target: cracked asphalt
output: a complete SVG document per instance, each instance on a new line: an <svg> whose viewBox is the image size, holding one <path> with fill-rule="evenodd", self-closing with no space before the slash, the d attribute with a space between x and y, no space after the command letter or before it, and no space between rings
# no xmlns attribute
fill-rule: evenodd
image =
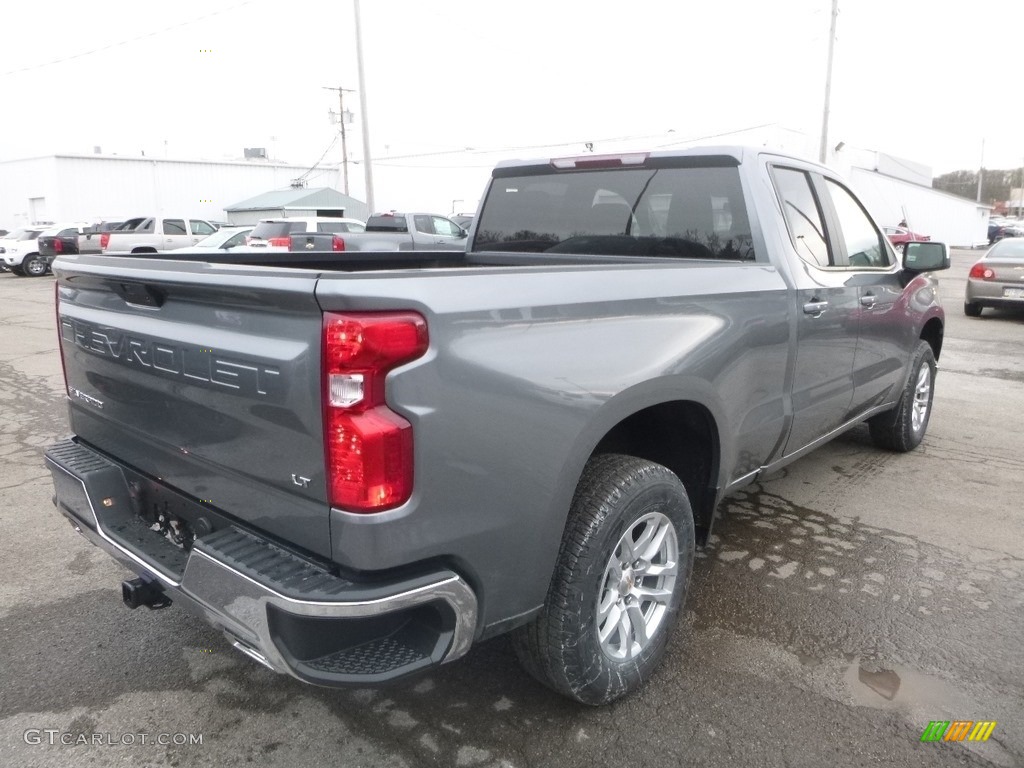
<svg viewBox="0 0 1024 768"><path fill-rule="evenodd" d="M604 709L581 708L546 691L521 672L502 637L478 646L468 656L419 679L385 689L325 690L273 674L229 648L221 635L182 610L128 611L120 603L119 582L130 574L75 533L51 505L51 480L42 463L42 448L67 434L60 363L55 344L52 277L29 279L0 273L0 669L0 766L474 766L831 766L1024 766L1024 433L1017 418L1024 399L1024 315L987 310L981 319L965 318L961 306L966 272L980 252L954 251L954 268L939 275L948 322L931 424L923 446L900 456L874 449L863 427L725 501L710 545L699 554L687 606L661 670L641 693ZM992 737L985 743L920 743L920 734L931 720L997 720ZM202 734L202 744L154 744L157 734Z"/></svg>

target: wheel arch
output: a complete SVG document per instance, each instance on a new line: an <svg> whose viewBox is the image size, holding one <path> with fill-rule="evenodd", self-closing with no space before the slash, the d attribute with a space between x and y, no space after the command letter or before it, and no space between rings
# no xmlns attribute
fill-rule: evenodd
<svg viewBox="0 0 1024 768"><path fill-rule="evenodd" d="M692 400L675 400L649 405L621 419L604 434L594 447L588 458L605 453L617 453L636 456L665 466L679 477L686 489L693 511L697 543L704 544L710 531L718 494L721 446L718 424L712 412L707 406Z"/></svg>
<svg viewBox="0 0 1024 768"><path fill-rule="evenodd" d="M940 355L943 342L944 330L943 322L937 317L932 317L925 323L920 334L920 338L931 346L934 357L938 362Z"/></svg>
<svg viewBox="0 0 1024 768"><path fill-rule="evenodd" d="M144 254L157 253L156 247L148 246L141 246L132 249L131 254Z"/></svg>

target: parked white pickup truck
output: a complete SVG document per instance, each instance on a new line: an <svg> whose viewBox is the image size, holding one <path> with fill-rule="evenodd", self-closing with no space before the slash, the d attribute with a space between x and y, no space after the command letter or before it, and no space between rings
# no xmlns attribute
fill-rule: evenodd
<svg viewBox="0 0 1024 768"><path fill-rule="evenodd" d="M216 227L204 220L189 218L138 217L127 220L122 228L114 232L104 233L101 237L101 246L103 254L126 253L135 254L174 250L189 247L216 231Z"/></svg>

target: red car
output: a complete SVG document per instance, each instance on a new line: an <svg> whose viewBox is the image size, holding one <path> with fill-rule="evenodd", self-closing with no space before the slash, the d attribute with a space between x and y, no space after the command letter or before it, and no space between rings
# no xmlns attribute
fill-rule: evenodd
<svg viewBox="0 0 1024 768"><path fill-rule="evenodd" d="M882 229L894 247L900 247L909 242L914 242L929 241L931 236L923 235L910 231L907 227L901 226L887 226Z"/></svg>

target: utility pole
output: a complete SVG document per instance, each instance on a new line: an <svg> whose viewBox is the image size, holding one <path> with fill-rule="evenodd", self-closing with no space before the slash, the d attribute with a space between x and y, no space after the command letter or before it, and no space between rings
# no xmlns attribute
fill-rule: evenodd
<svg viewBox="0 0 1024 768"><path fill-rule="evenodd" d="M977 190L976 201L980 203L982 199L982 191L984 167L984 153L985 141L983 137L981 147L981 161L979 169Z"/></svg>
<svg viewBox="0 0 1024 768"><path fill-rule="evenodd" d="M366 203L371 214L375 211L373 188L372 169L368 122L367 100L363 59L362 40L360 14L360 0L354 0L356 49L357 57L362 130L363 158L366 192Z"/></svg>
<svg viewBox="0 0 1024 768"><path fill-rule="evenodd" d="M827 150L832 70L838 11L838 0L832 0L831 24L829 38L824 104L821 138L819 152L819 162L825 163Z"/></svg>
<svg viewBox="0 0 1024 768"><path fill-rule="evenodd" d="M1021 172L1021 186L1019 200L1018 215L1019 219L1024 213L1024 165L1022 165Z"/></svg>
<svg viewBox="0 0 1024 768"><path fill-rule="evenodd" d="M347 89L340 86L335 88L329 87L322 87L327 90L337 91L339 99L339 116L340 130L342 145L343 159L342 163L343 169L343 186L345 195L349 195L348 155L347 150L346 129L345 125L347 116L345 110L343 101L344 93L353 93L353 89Z"/></svg>

